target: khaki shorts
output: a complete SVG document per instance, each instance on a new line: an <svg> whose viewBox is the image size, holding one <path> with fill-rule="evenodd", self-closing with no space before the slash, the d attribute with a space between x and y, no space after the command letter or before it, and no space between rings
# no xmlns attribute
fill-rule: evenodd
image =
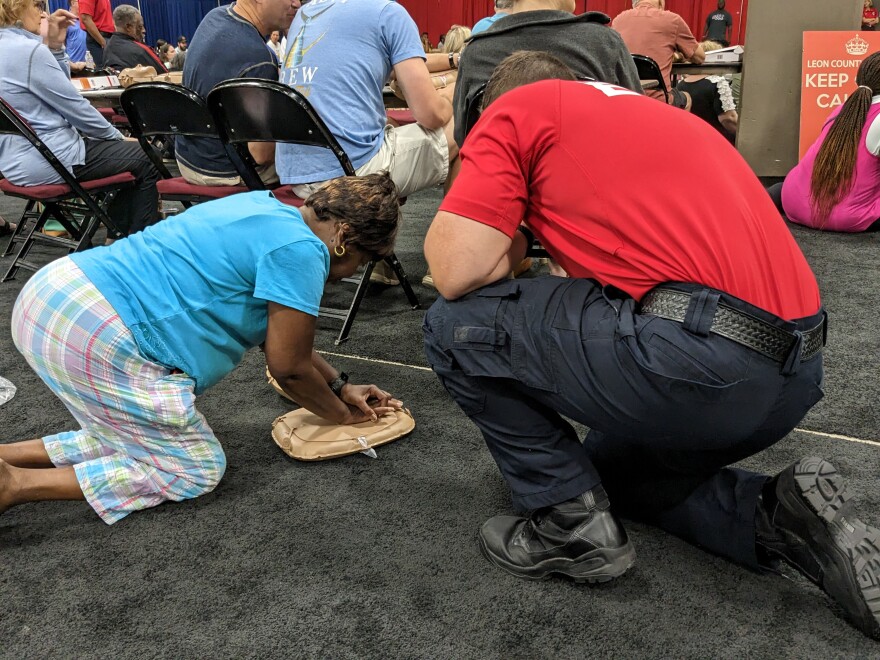
<svg viewBox="0 0 880 660"><path fill-rule="evenodd" d="M443 128L431 130L423 128L416 123L400 127L385 126L383 143L378 153L369 161L356 170L356 174L360 176L387 171L398 188L399 196L405 197L418 191L444 182L448 176L449 160L448 145ZM329 181L322 181L306 184L297 184L292 186L293 193L303 199L324 186Z"/></svg>
<svg viewBox="0 0 880 660"><path fill-rule="evenodd" d="M239 186L244 185L240 177L221 177L202 174L193 170L178 160L177 163L181 176L190 184L202 186ZM276 186L279 182L279 178L276 171L274 163L256 168L263 183L270 186Z"/></svg>

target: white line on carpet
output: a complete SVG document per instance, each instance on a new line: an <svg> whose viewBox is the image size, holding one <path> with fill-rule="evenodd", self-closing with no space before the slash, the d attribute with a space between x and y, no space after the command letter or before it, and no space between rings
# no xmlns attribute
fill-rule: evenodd
<svg viewBox="0 0 880 660"><path fill-rule="evenodd" d="M354 355L319 350L318 353L325 355L382 364L397 366L424 371L432 371L430 368L421 366ZM875 447L880 447L880 441L863 439L837 434L809 430L797 427L795 431L808 434L855 443L864 444Z"/></svg>
<svg viewBox="0 0 880 660"><path fill-rule="evenodd" d="M843 435L809 430L801 428L794 428L795 431L829 438L842 440L850 442L864 444L876 447L880 447L880 441L863 439Z"/></svg>
<svg viewBox="0 0 880 660"><path fill-rule="evenodd" d="M365 357L319 350L317 352L324 355L346 358L370 362L397 366L426 371L433 371L430 368L421 366L407 364L398 362Z"/></svg>

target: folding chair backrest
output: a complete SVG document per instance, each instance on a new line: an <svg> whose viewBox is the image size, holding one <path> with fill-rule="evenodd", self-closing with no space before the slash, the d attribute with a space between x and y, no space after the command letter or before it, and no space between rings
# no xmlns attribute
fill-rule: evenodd
<svg viewBox="0 0 880 660"><path fill-rule="evenodd" d="M148 82L131 86L121 94L120 103L132 126L132 133L137 137L150 137L160 135L179 135L191 137L219 138L213 118L205 102L198 94L182 86L159 82Z"/></svg>
<svg viewBox="0 0 880 660"><path fill-rule="evenodd" d="M465 117L464 136L466 137L472 129L479 118L481 113L481 107L483 98L488 82L485 82L478 88L467 104Z"/></svg>
<svg viewBox="0 0 880 660"><path fill-rule="evenodd" d="M94 199L80 184L30 126L7 101L0 97L0 134L8 134L21 136L27 139L30 143L46 160L59 175L67 186L87 205L92 212L97 214L110 229L116 231L116 227Z"/></svg>
<svg viewBox="0 0 880 660"><path fill-rule="evenodd" d="M250 189L263 189L263 184L255 174L253 162L246 147L248 142L273 142L292 143L329 149L336 157L346 175L352 176L356 173L346 153L304 96L286 85L272 81L257 79L237 79L223 82L214 87L208 96L207 103L216 123L222 141L235 147L240 159L245 161L251 172L240 171L243 180Z"/></svg>
<svg viewBox="0 0 880 660"><path fill-rule="evenodd" d="M645 81L657 81L659 90L663 92L665 98L668 104L668 90L661 71L657 62L648 56L633 53L632 57L636 67L640 80Z"/></svg>
<svg viewBox="0 0 880 660"><path fill-rule="evenodd" d="M159 82L147 82L130 86L121 94L120 103L131 126L130 131L138 140L146 153L165 179L171 176L164 164L161 157L150 145L147 138L158 136L178 136L219 139L214 120L204 100L196 93L182 86Z"/></svg>

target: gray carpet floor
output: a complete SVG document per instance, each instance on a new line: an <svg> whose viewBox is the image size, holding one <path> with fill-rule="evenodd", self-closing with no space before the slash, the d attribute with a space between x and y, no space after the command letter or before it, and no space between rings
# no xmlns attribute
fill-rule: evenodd
<svg viewBox="0 0 880 660"><path fill-rule="evenodd" d="M628 525L639 556L634 569L612 584L588 588L557 579L536 583L519 580L491 567L479 554L475 532L487 517L510 510L508 493L478 433L448 397L426 365L421 346L421 312L410 310L398 288L369 293L348 343L334 345L338 322L322 321L317 343L331 361L359 381L375 381L400 397L414 413L418 426L410 437L379 449L377 460L360 455L316 464L297 463L283 455L270 438L271 422L290 406L265 385L262 355L251 351L239 368L198 402L227 452L228 470L220 486L208 496L135 514L108 528L83 502L21 505L0 517L0 657L58 657L537 658L880 657L880 646L849 626L820 591L798 577L754 574L643 525ZM876 404L880 330L871 311L880 282L880 234L834 235L792 228L818 277L830 316L826 395L790 436L744 465L772 474L806 453L826 456L847 476L867 522L880 523L880 428ZM11 307L26 275L0 286L0 374L18 385L18 396L0 408L0 442L37 437L71 428L71 417L15 351L8 330ZM419 246L441 196L437 189L410 198L397 251L426 306L435 294L418 284L426 266ZM15 221L22 205L0 196L0 214Z"/></svg>

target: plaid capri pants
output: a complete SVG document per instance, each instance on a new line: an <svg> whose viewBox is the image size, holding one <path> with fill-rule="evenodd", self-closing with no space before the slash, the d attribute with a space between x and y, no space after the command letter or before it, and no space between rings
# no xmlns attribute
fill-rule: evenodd
<svg viewBox="0 0 880 660"><path fill-rule="evenodd" d="M106 524L113 524L133 511L153 507L167 500L180 501L212 491L224 474L226 461L223 449L202 414L195 409L194 380L143 357L130 331L104 297L68 256L45 266L29 280L18 297L12 314L12 332L15 345L38 375L63 402L82 428L42 438L51 461L58 467L72 465L86 499Z"/></svg>

